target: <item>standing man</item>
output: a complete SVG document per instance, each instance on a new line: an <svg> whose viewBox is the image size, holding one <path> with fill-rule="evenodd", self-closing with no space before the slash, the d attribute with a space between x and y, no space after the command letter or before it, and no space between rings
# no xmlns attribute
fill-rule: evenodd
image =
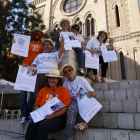
<svg viewBox="0 0 140 140"><path fill-rule="evenodd" d="M67 111L66 120L66 132L65 136L66 140L74 140L74 129L79 130L83 130L87 128L88 128L88 124L83 120L79 123L76 124L76 123L78 112L77 98L76 95L77 89L79 85L83 87L86 91L87 89L87 95L89 98L96 97L96 95L93 88L89 85L88 81L84 78L83 77L75 76L75 67L73 65L69 64L65 64L60 70L61 74L66 77L68 78L68 80L64 82L63 86L67 88L71 96L72 100L72 101L68 107Z"/></svg>
<svg viewBox="0 0 140 140"><path fill-rule="evenodd" d="M39 42L41 38L45 37L44 36L44 33L38 28L37 27L33 29L30 33L30 35L33 39L32 43L31 41L29 47L28 57L24 57L22 62L22 66L28 67L27 66L32 64L36 56L44 51L43 44ZM20 103L21 115L21 119L20 123L25 123L27 119L28 120L30 121L31 117L30 116L30 112L32 112L33 106L35 102L35 92L30 92L30 97L27 104L27 91L20 91L21 95L20 93ZM15 41L13 38L12 43L15 43ZM18 58L22 58L21 56L17 56Z"/></svg>

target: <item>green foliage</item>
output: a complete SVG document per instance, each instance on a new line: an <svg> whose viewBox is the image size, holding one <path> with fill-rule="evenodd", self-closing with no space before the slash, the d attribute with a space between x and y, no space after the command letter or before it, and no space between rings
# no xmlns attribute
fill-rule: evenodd
<svg viewBox="0 0 140 140"><path fill-rule="evenodd" d="M43 31L45 28L45 26L42 19L42 15L37 11L35 5L29 4L28 4L26 0L12 0L4 6L2 5L2 1L0 1L0 77L13 82L15 81L18 69L18 65L21 64L22 60L20 58L20 60L15 56L11 56L10 53L12 42L12 40L14 33L29 35L29 33L33 28L38 27L42 29ZM30 16L29 13L29 7L30 9Z"/></svg>

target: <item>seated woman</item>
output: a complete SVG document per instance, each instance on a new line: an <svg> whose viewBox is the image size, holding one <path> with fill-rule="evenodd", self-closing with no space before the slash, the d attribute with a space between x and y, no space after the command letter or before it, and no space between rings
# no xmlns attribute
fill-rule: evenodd
<svg viewBox="0 0 140 140"><path fill-rule="evenodd" d="M34 60L31 66L37 67L38 68L37 75L37 79L35 89L35 96L37 97L38 92L44 87L45 87L45 81L44 83L45 75L46 74L50 73L50 69L58 69L58 65L62 59L64 50L64 39L62 35L62 39L60 43L61 45L61 47L60 47L58 52L53 52L54 47L55 49L55 45L54 43L51 39L47 38L49 39L43 39L43 41L44 53L39 54Z"/></svg>
<svg viewBox="0 0 140 140"><path fill-rule="evenodd" d="M59 110L49 115L44 116L44 120L40 121L41 122L34 123L33 120L29 123L26 133L25 140L48 140L48 137L50 133L53 133L58 131L65 127L66 121L66 117L63 115L66 113L67 107L70 104L71 100L70 94L66 88L62 86L63 82L60 76L60 71L55 69L51 70L49 75L45 75L48 77L45 79L46 83L46 87L45 87L39 91L35 104L35 110L39 108L45 104L54 97L57 97L65 106Z"/></svg>
<svg viewBox="0 0 140 140"><path fill-rule="evenodd" d="M75 25L74 23L71 27L71 31L76 35L74 36L81 44L81 48L79 48L73 47L73 48L77 55L79 70L78 68L78 72L80 76L84 76L84 69L83 71L84 65L84 61L83 48L85 51L86 48L83 42L84 42L84 39L82 35L80 34L79 33L79 32L81 29L80 25L75 23Z"/></svg>
<svg viewBox="0 0 140 140"><path fill-rule="evenodd" d="M60 70L61 74L66 77L69 78L64 82L63 86L67 88L71 96L72 100L68 108L66 116L66 127L65 140L74 140L74 129L79 130L84 130L88 128L88 125L82 118L81 122L76 124L78 111L77 99L76 95L77 93L77 89L79 85L83 88L80 89L80 92L82 92L84 88L87 91L86 94L89 98L96 97L96 94L93 89L85 78L78 76L75 75L75 67L73 65L69 64L65 64ZM82 98L81 96L85 96L84 95L83 93L80 97L80 99Z"/></svg>

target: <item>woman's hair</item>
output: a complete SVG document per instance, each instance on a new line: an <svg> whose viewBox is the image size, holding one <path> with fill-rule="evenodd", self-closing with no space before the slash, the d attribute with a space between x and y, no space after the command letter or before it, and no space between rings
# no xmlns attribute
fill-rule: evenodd
<svg viewBox="0 0 140 140"><path fill-rule="evenodd" d="M79 26L78 25L74 25L73 24L72 29L76 29L79 33Z"/></svg>
<svg viewBox="0 0 140 140"><path fill-rule="evenodd" d="M59 79L58 80L57 87L62 86L63 86L63 82L62 78L57 77L55 77ZM45 85L46 87L50 87L49 83L48 82L49 77L46 77L45 80Z"/></svg>
<svg viewBox="0 0 140 140"><path fill-rule="evenodd" d="M107 39L108 39L107 34L105 32L101 31L101 33L100 31L97 37L98 41L99 40L99 36L103 33L105 33L106 35L106 37L103 42L106 43Z"/></svg>
<svg viewBox="0 0 140 140"><path fill-rule="evenodd" d="M43 46L44 48L44 43L49 42L49 43L52 47L54 45L49 41L45 41L43 42Z"/></svg>

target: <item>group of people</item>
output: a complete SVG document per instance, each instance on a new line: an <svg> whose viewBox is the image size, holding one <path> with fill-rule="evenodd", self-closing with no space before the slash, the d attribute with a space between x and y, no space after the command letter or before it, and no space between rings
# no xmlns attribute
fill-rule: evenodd
<svg viewBox="0 0 140 140"><path fill-rule="evenodd" d="M27 91L21 91L20 98L21 119L20 123L25 123L28 119L30 122L26 133L25 140L47 140L49 133L52 133L58 131L66 126L66 130L65 137L66 140L74 140L74 129L79 130L83 130L88 128L88 124L81 118L81 122L76 124L78 111L76 92L78 85L81 85L87 91L86 93L89 98L96 97L94 90L83 76L84 76L84 57L83 50L87 50L93 53L98 53L100 62L102 65L102 76L100 80L97 74L97 70L95 69L88 69L87 72L86 77L93 79L91 75L91 70L95 76L94 82L99 83L101 79L101 81L106 83L105 79L108 63L104 63L101 51L101 46L106 42L107 38L107 31L100 31L98 37L91 39L85 48L83 35L79 34L80 30L80 26L77 24L71 25L71 32L68 31L71 22L67 19L61 19L60 24L62 30L59 34L59 40L60 46L57 46L57 52L55 49L56 44L52 40L48 38L42 40L42 43L38 42L44 37L44 33L38 28L33 29L30 33L31 37L33 38L33 42L30 43L28 57L23 58L22 65L26 67L30 66L37 68L37 79L35 88L35 92L30 92L30 97L27 103ZM77 48L73 47L73 50L77 53L78 67L79 65L78 71L80 76L75 75L76 70L74 66L70 64L66 64L58 71L58 65L63 58L64 50L64 39L63 35L74 36L81 44L81 48ZM30 116L30 113L33 109L34 104L35 106L35 110L39 108L45 104L53 98L53 97L57 97L65 106L59 110L49 115L44 116L44 120L40 121L41 122L34 123ZM67 79L63 84L62 76L67 77L68 81ZM16 57L21 58L21 55ZM15 41L13 38L13 44Z"/></svg>

